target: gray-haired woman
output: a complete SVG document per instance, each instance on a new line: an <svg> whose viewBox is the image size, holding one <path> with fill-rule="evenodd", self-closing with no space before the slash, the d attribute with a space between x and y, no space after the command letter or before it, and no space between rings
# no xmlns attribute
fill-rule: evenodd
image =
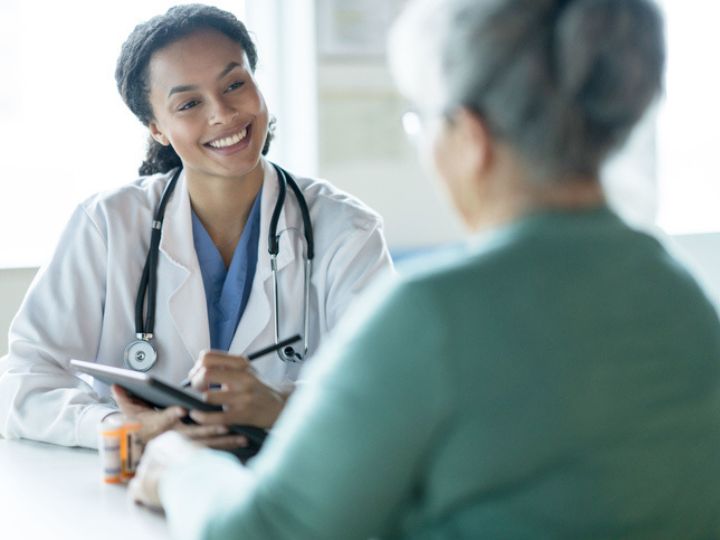
<svg viewBox="0 0 720 540"><path fill-rule="evenodd" d="M720 517L720 328L715 311L691 278L654 239L628 228L605 204L597 173L606 156L620 145L660 90L664 59L661 17L649 0L434 0L412 2L392 36L393 67L403 90L417 103L422 126L421 143L473 237L470 247L431 262L369 303L318 357L308 385L293 398L265 449L247 469L212 451L192 449L179 435L167 434L152 444L133 489L138 500L165 506L172 528L183 538L486 538L707 538L718 534ZM191 456L168 466L165 456Z"/></svg>

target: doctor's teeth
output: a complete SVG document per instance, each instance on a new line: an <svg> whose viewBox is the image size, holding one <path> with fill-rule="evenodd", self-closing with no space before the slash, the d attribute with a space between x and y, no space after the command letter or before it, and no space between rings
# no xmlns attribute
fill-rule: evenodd
<svg viewBox="0 0 720 540"><path fill-rule="evenodd" d="M247 127L240 132L232 136L216 140L209 143L211 147L218 148L222 148L226 147L231 146L238 143L246 137L247 133Z"/></svg>

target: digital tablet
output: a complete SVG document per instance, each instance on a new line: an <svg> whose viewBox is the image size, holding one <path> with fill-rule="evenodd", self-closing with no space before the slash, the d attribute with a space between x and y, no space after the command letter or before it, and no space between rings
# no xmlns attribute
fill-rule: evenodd
<svg viewBox="0 0 720 540"><path fill-rule="evenodd" d="M71 359L70 366L99 380L109 385L114 384L120 386L136 397L155 407L164 408L171 406L180 406L189 410L212 411L221 411L223 406L206 403L199 392L175 386L146 373L89 362ZM259 448L266 436L266 431L259 427L234 425L229 427L230 431L236 434L244 435Z"/></svg>

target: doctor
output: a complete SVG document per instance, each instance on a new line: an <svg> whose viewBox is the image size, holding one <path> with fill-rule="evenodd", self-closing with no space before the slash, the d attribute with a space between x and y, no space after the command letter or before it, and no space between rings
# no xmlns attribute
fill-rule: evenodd
<svg viewBox="0 0 720 540"><path fill-rule="evenodd" d="M212 401L226 406L226 419L267 428L273 425L302 367L353 301L378 275L392 269L379 216L358 201L323 181L294 177L263 158L271 138L268 109L254 78L258 54L245 26L231 14L210 6L181 5L136 27L123 46L116 70L117 86L127 106L149 128L151 143L138 180L113 192L96 195L77 207L50 262L38 273L10 329L8 353L0 371L0 435L9 438L28 438L72 446L96 447L96 424L119 409L104 385L90 386L67 367L71 358L140 369L176 383L186 377L203 350L212 348L241 355L298 332L304 337L293 358L273 354L233 369L215 370L212 381L223 386L210 394ZM115 395L125 410L139 417L147 440L178 418L175 408L160 412L136 405L121 393ZM223 425L184 427L186 434L219 448L243 445L244 439L228 435ZM303 220L300 200L288 184L283 202L280 198L283 176L290 184L295 180L307 205L313 235ZM277 238L277 311L269 248ZM314 254L306 296L306 263L311 240ZM151 246L151 233L156 228L160 244ZM157 219L161 200L165 198L164 219ZM268 237L275 214L277 235ZM102 137L102 123L90 130ZM163 195L174 178L174 190Z"/></svg>

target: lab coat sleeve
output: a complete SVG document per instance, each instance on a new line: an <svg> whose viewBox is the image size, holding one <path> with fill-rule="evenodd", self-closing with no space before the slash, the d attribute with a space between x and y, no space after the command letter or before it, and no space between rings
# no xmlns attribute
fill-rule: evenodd
<svg viewBox="0 0 720 540"><path fill-rule="evenodd" d="M354 229L351 235L338 235L335 245L331 248L325 272L326 309L327 333L336 326L358 296L368 289L379 277L393 272L393 266L382 229L382 222L379 217Z"/></svg>
<svg viewBox="0 0 720 540"><path fill-rule="evenodd" d="M206 451L188 463L169 469L160 480L160 494L175 538L312 539L365 539L388 531L420 490L425 466L432 461L433 448L441 443L453 413L448 372L442 357L443 329L427 323L428 314L438 313L419 290L411 294L393 293L374 317L352 320L358 312L342 323L339 331L318 355L308 374L308 382L296 392L262 452L246 469L220 453Z"/></svg>
<svg viewBox="0 0 720 540"><path fill-rule="evenodd" d="M69 359L74 358L95 361L103 317L107 255L107 247L100 229L82 206L76 210L61 237L52 259L36 276L10 328L8 355L2 359L0 367L0 434L7 438L27 438L69 446L97 447L96 425L104 416L117 409L112 401L100 398L87 383L74 375L69 369Z"/></svg>

